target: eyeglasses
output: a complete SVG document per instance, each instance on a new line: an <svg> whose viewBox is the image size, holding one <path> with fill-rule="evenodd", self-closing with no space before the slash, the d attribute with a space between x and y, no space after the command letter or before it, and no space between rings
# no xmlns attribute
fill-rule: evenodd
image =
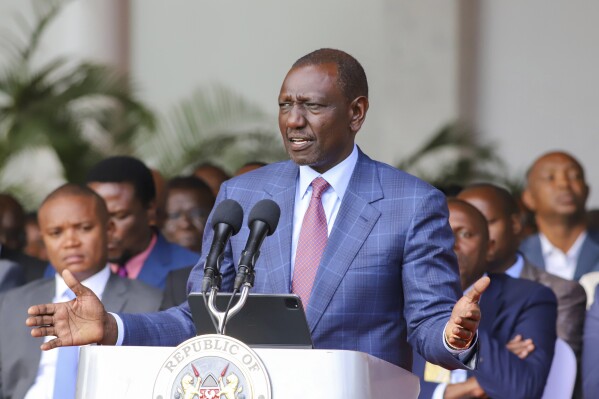
<svg viewBox="0 0 599 399"><path fill-rule="evenodd" d="M183 216L188 220L196 222L204 222L208 216L208 212L202 209L198 208L191 208L193 209L179 211L170 213L167 213L167 221L175 221L180 220Z"/></svg>

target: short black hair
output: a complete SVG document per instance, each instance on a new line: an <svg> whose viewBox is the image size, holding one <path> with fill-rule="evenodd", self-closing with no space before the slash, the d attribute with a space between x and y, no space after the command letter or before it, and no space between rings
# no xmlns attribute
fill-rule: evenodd
<svg viewBox="0 0 599 399"><path fill-rule="evenodd" d="M214 195L210 187L202 180L194 176L179 176L171 179L167 182L166 191L177 189L184 190L190 190L198 192L202 197L206 197L211 199L212 205L215 201Z"/></svg>
<svg viewBox="0 0 599 399"><path fill-rule="evenodd" d="M86 183L98 182L103 183L129 183L133 185L136 198L146 207L156 198L156 190L154 181L150 170L143 162L136 158L128 156L114 156L102 160L90 169L86 178Z"/></svg>
<svg viewBox="0 0 599 399"><path fill-rule="evenodd" d="M503 211L505 215L510 216L515 214L518 215L520 214L520 209L517 202L516 198L505 188L491 183L475 183L468 186L461 192L465 194L470 190L483 189L487 189L491 190L493 194L499 202Z"/></svg>
<svg viewBox="0 0 599 399"><path fill-rule="evenodd" d="M348 101L349 102L360 96L368 97L368 84L365 72L361 65L354 57L343 51L330 48L324 48L314 51L300 58L293 64L292 68L315 65L319 65L332 63L336 65L337 69L339 87Z"/></svg>
<svg viewBox="0 0 599 399"><path fill-rule="evenodd" d="M39 208L41 210L45 204L57 198L72 196L77 197L92 198L95 202L96 210L100 219L104 222L107 222L110 218L108 210L104 199L89 187L71 183L67 183L62 185L50 193L42 202ZM38 213L38 219L39 217L39 211Z"/></svg>

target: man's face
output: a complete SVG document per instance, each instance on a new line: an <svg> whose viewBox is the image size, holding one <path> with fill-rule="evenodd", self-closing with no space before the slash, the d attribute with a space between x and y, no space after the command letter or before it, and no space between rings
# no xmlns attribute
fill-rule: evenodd
<svg viewBox="0 0 599 399"><path fill-rule="evenodd" d="M97 207L96 198L72 195L65 195L54 198L44 204L39 211L39 224L49 260L60 275L67 268L81 281L100 271L106 263L108 237L113 231L112 225L102 220Z"/></svg>
<svg viewBox="0 0 599 399"><path fill-rule="evenodd" d="M352 121L355 117L356 108L347 100L337 84L337 67L333 64L322 64L292 68L289 72L282 85L279 96L279 126L285 147L291 159L298 165L308 165L320 173L324 173L347 157L353 149L355 136L361 124L357 127Z"/></svg>
<svg viewBox="0 0 599 399"><path fill-rule="evenodd" d="M468 202L480 211L487 221L489 233L489 240L494 242L493 248L490 252L488 260L491 268L509 260L514 256L518 247L518 235L520 232L520 224L518 219L518 215L509 215L506 211L500 200L491 189L481 188L474 188L472 189L467 189L459 194L458 198Z"/></svg>
<svg viewBox="0 0 599 399"><path fill-rule="evenodd" d="M585 205L588 194L588 187L585 181L583 170L578 162L566 154L557 152L549 154L538 159L531 170L528 180L528 186L525 191L523 198L525 205L535 213L537 217L574 216L583 216L585 211Z"/></svg>
<svg viewBox="0 0 599 399"><path fill-rule="evenodd" d="M112 262L123 264L132 257L144 251L147 247L151 238L152 232L150 225L155 211L155 205L146 208L136 196L134 186L130 183L110 183L92 182L87 185L101 196L106 203L111 219L115 226L115 232L108 244L108 259Z"/></svg>
<svg viewBox="0 0 599 399"><path fill-rule="evenodd" d="M485 271L488 244L487 231L487 227L481 215L475 215L476 209L467 204L457 202L449 203L449 222L455 238L454 250L458 260L462 289L465 290L477 280Z"/></svg>
<svg viewBox="0 0 599 399"><path fill-rule="evenodd" d="M172 242L176 243L198 253L201 251L202 240L205 224L212 207L211 199L201 195L197 190L187 189L169 189L166 203L166 221L164 225L163 231L167 239Z"/></svg>

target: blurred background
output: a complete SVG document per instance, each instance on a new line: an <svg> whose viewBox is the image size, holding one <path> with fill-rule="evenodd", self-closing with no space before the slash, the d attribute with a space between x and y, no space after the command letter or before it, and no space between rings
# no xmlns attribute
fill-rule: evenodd
<svg viewBox="0 0 599 399"><path fill-rule="evenodd" d="M363 64L369 80L371 105L367 120L358 136L358 143L369 156L405 169L436 184L444 185L489 179L518 190L526 169L538 155L558 148L572 153L584 165L592 192L587 207L599 207L599 156L599 48L595 42L599 35L599 2L589 1L472 1L342 0L289 2L272 0L234 1L175 0L80 0L64 1L0 0L0 191L11 191L31 209L63 180L79 181L88 167L106 155L133 154L168 177L191 172L197 164L212 162L231 172L250 160L269 162L285 158L277 127L277 94L286 72L297 58L319 47L335 47L351 53Z"/></svg>

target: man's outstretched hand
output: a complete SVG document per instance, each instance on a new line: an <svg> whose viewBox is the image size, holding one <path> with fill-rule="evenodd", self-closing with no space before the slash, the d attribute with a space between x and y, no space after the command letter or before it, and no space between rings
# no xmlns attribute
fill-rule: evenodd
<svg viewBox="0 0 599 399"><path fill-rule="evenodd" d="M41 350L47 350L63 346L76 346L97 343L108 345L115 345L117 338L117 326L114 317L106 312L102 303L96 295L88 288L80 284L68 269L61 274L67 286L75 293L76 298L68 302L37 305L32 306L28 310L29 316L26 321L26 325L32 327L31 334L34 337L53 336L57 337L41 345Z"/></svg>
<svg viewBox="0 0 599 399"><path fill-rule="evenodd" d="M479 301L482 294L490 284L490 278L486 276L479 278L472 287L456 304L453 309L452 314L444 332L446 341L450 347L460 350L469 348L474 338L480 322L481 316Z"/></svg>

